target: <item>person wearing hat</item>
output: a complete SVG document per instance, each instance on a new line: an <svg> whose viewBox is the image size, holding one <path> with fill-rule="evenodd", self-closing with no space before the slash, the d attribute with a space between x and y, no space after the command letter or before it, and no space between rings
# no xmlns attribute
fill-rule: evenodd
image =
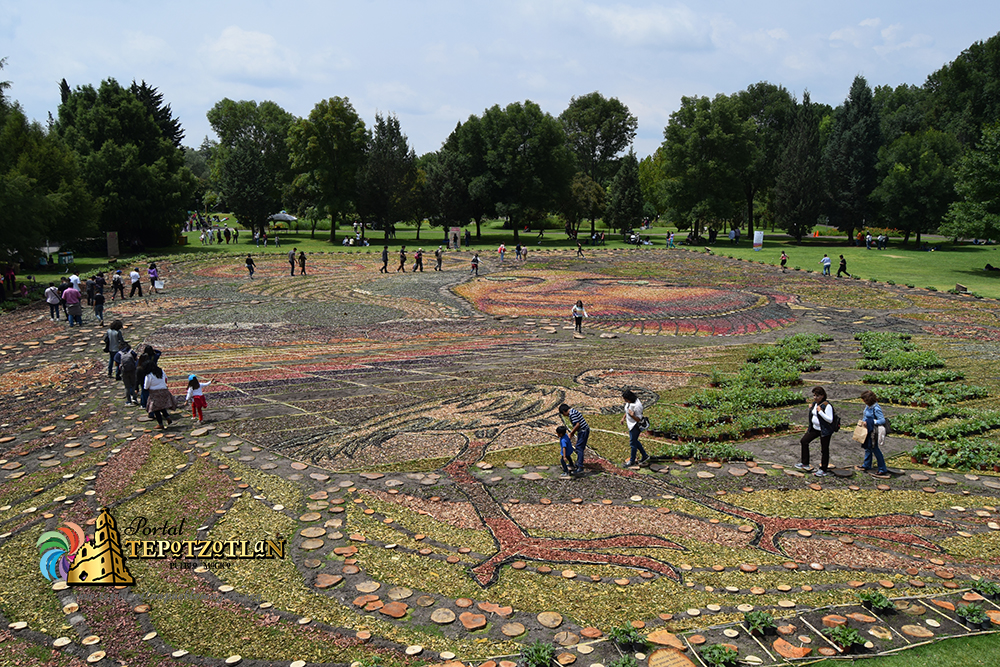
<svg viewBox="0 0 1000 667"><path fill-rule="evenodd" d="M204 381L200 382L195 374L191 374L188 378L188 388L185 401L185 405L191 402L192 410L192 418L198 420L201 424L203 421L203 408L207 407L207 403L203 395L203 387L208 386L212 381Z"/></svg>
<svg viewBox="0 0 1000 667"><path fill-rule="evenodd" d="M438 249L434 253L436 262L434 270L437 271L442 271L443 247L439 245Z"/></svg>
<svg viewBox="0 0 1000 667"><path fill-rule="evenodd" d="M418 248L418 249L414 255L414 261L413 272L419 271L423 272L422 254L423 252L422 248Z"/></svg>

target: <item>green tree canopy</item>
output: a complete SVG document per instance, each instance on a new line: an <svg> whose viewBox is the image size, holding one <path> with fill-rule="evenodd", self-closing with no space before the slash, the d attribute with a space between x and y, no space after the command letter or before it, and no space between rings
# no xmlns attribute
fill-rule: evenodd
<svg viewBox="0 0 1000 667"><path fill-rule="evenodd" d="M295 175L293 188L299 195L332 217L331 240L335 238L336 222L351 210L357 195L358 171L364 160L368 137L365 125L347 98L334 97L317 103L307 118L301 119L293 124L288 134L288 146Z"/></svg>
<svg viewBox="0 0 1000 667"><path fill-rule="evenodd" d="M606 99L598 91L579 97L573 97L569 105L559 117L565 131L569 148L576 157L578 168L594 182L606 187L617 171L618 156L630 146L636 133L639 120L629 112L628 107L616 98Z"/></svg>
<svg viewBox="0 0 1000 667"><path fill-rule="evenodd" d="M977 148L968 151L957 163L955 188L961 200L952 204L940 229L940 233L959 238L1000 239L1000 121L985 127Z"/></svg>
<svg viewBox="0 0 1000 667"><path fill-rule="evenodd" d="M983 125L1000 120L1000 33L984 41L974 43L954 60L929 76L924 86L929 95L928 104L929 121L936 129L952 132L964 146L975 145L982 135Z"/></svg>
<svg viewBox="0 0 1000 667"><path fill-rule="evenodd" d="M609 189L608 204L604 217L605 221L614 228L623 232L633 228L641 222L643 214L643 201L639 179L639 164L634 152L630 151L622 160L618 171Z"/></svg>
<svg viewBox="0 0 1000 667"><path fill-rule="evenodd" d="M161 121L170 126L169 107L163 107L156 91L142 84L147 97L144 101L131 89L122 87L113 79L106 79L97 90L88 84L71 91L64 80L61 85L63 99L54 128L69 148L79 155L82 176L90 192L100 204L100 230L119 232L122 241L132 240L151 245L171 245L186 216L186 211L196 187L195 179L184 165L184 155L154 117L150 106L160 109Z"/></svg>
<svg viewBox="0 0 1000 667"><path fill-rule="evenodd" d="M514 103L502 109L497 105L485 111L481 120L481 139L483 143L485 172L478 174L470 183L470 192L475 200L479 195L475 188L482 188L491 192L499 214L507 216L517 239L519 226L539 219L559 201L564 198L573 174L573 158L566 146L565 132L559 122L533 102L527 100L524 104ZM472 162L481 162L474 157Z"/></svg>
<svg viewBox="0 0 1000 667"><path fill-rule="evenodd" d="M692 228L696 238L709 226L725 220L731 220L735 212L734 203L742 199L737 174L746 167L749 157L746 152L742 126L734 104L727 96L719 94L713 101L706 97L682 97L680 109L673 113L664 132L663 163L667 201L682 228Z"/></svg>
<svg viewBox="0 0 1000 667"><path fill-rule="evenodd" d="M809 94L805 91L802 102L796 110L794 122L786 135L785 145L775 182L773 202L777 224L800 242L816 223L822 206L823 194L820 179L820 154L819 120Z"/></svg>
<svg viewBox="0 0 1000 667"><path fill-rule="evenodd" d="M0 212L0 257L16 257L31 262L39 256L39 249L47 241L66 244L96 232L98 208L79 174L77 158L56 135L44 131L40 124L28 121L19 105L4 98L0 87Z"/></svg>
<svg viewBox="0 0 1000 667"><path fill-rule="evenodd" d="M281 209L283 188L290 183L289 151L286 142L294 117L274 102L234 101L227 98L217 103L206 115L219 140L212 154L213 182L227 206L236 216L240 223L250 229L262 230L266 228L268 217Z"/></svg>
<svg viewBox="0 0 1000 667"><path fill-rule="evenodd" d="M848 97L835 114L834 122L823 155L823 172L826 189L828 213L832 222L851 239L855 229L862 229L873 221L873 210L870 198L878 182L876 167L881 140L880 121L874 107L872 91L863 76L856 76L853 82Z"/></svg>
<svg viewBox="0 0 1000 667"><path fill-rule="evenodd" d="M743 193L745 205L744 214L748 229L747 234L752 238L754 230L754 203L758 196L768 191L774 184L782 154L788 128L794 116L795 104L793 98L784 87L766 82L758 82L733 96L742 125L735 140L731 157L737 162L732 166L738 177Z"/></svg>
<svg viewBox="0 0 1000 667"><path fill-rule="evenodd" d="M398 117L392 114L385 117L377 113L375 123L367 144L363 162L358 172L358 211L366 221L381 223L383 230L393 223L412 218L415 210L417 174L416 157L401 129Z"/></svg>
<svg viewBox="0 0 1000 667"><path fill-rule="evenodd" d="M904 243L914 233L919 244L922 233L935 231L956 198L952 165L961 155L961 146L953 135L932 128L915 134L906 133L879 151L878 171L884 177L872 195L882 225L904 231Z"/></svg>

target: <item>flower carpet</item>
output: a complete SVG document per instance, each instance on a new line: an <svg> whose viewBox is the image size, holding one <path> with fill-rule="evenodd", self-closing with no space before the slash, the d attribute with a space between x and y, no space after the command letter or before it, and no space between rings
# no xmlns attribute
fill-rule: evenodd
<svg viewBox="0 0 1000 667"><path fill-rule="evenodd" d="M1000 606L985 582L1000 581L1000 478L991 466L936 469L909 459L913 437L892 433L885 446L893 475L879 480L854 469L862 454L849 437L865 386L857 332L899 332L971 383L996 387L1000 304L994 301L820 277L693 253L614 250L575 260L572 252L534 252L529 263L483 264L480 277L468 276L466 254L447 255L444 272L378 274L374 255L315 255L305 276L291 276L283 259L261 259L251 282L238 254L226 259L163 258L164 293L109 304L107 318L122 318L127 341L156 347L172 393L183 398L189 373L210 381L203 425L181 409L162 431L140 408L125 405L122 385L108 378L101 329L91 320L78 330L50 320L44 306L1 315L0 385L0 664L11 664L27 653L40 665L165 665L458 664L512 667L535 641L553 646L558 664L609 665L627 654L650 666L704 664L706 646L727 645L748 665L844 654L877 655L944 638L989 632L1000 625ZM746 456L714 456L695 447L678 457L678 443L654 429L714 378L745 368L750 351L798 333L827 335L792 389L825 386L845 425L832 444L833 474L819 478L796 469L804 405L768 408L787 428L747 430L735 444ZM116 520L131 585L77 586L60 577L58 555L79 550L74 525L94 544L102 507ZM562 402L581 409L591 427L584 475L562 479L555 432ZM642 437L653 465L627 467L628 436L619 422L623 387L641 397L655 428ZM755 610L774 616L774 634L757 632L748 619ZM996 407L997 397L976 394L961 404L984 413ZM576 335L569 310L580 299L590 315ZM890 606L873 610L860 595L890 597ZM184 553L186 543L222 544L216 551ZM883 403L892 418L923 408ZM856 630L863 642L850 647L840 627ZM639 634L640 644L620 642L624 627ZM987 425L976 443L997 442Z"/></svg>

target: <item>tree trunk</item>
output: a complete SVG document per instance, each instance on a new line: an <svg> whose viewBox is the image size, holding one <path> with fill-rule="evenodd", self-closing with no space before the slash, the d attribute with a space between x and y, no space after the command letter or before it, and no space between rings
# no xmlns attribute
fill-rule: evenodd
<svg viewBox="0 0 1000 667"><path fill-rule="evenodd" d="M315 239L315 233L318 222L319 221L315 218L314 217L311 221L311 239Z"/></svg>
<svg viewBox="0 0 1000 667"><path fill-rule="evenodd" d="M415 240L419 242L420 238L421 221L417 221L416 224L416 231Z"/></svg>
<svg viewBox="0 0 1000 667"><path fill-rule="evenodd" d="M903 245L907 244L909 239L910 233L909 229L904 232L904 236Z"/></svg>
<svg viewBox="0 0 1000 667"><path fill-rule="evenodd" d="M747 238L753 243L754 225L754 215L753 204L755 197L755 190L749 187L746 191L747 215Z"/></svg>
<svg viewBox="0 0 1000 667"><path fill-rule="evenodd" d="M481 217L477 217L475 220L476 228L476 233L477 243L481 238Z"/></svg>

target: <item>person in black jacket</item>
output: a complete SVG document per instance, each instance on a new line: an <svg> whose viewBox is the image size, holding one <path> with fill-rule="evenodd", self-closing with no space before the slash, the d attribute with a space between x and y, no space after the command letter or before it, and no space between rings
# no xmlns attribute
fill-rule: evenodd
<svg viewBox="0 0 1000 667"><path fill-rule="evenodd" d="M800 440L801 452L801 460L794 466L801 470L813 470L809 463L810 457L809 444L818 437L821 445L821 465L814 473L818 478L828 475L830 441L834 430L834 410L827 400L827 395L823 387L817 386L812 389L813 400L810 406L806 432Z"/></svg>

